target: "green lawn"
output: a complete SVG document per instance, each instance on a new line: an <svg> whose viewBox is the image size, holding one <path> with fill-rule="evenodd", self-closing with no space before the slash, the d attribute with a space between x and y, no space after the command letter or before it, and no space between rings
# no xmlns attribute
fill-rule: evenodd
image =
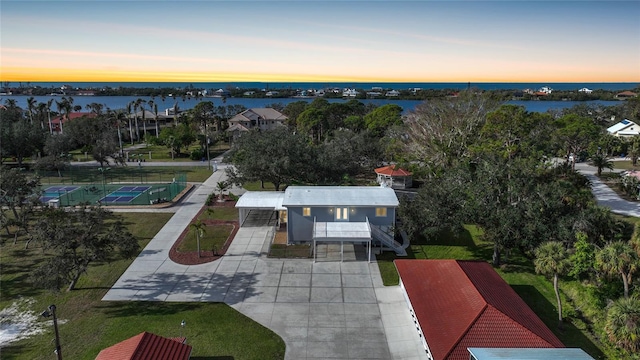
<svg viewBox="0 0 640 360"><path fill-rule="evenodd" d="M226 224L218 224L212 225L205 226L203 234L200 239L200 250L222 249L232 231L233 231L234 225ZM184 252L197 251L197 243L196 230L190 227L185 238L178 247L178 251Z"/></svg>
<svg viewBox="0 0 640 360"><path fill-rule="evenodd" d="M515 252L502 261L507 264L496 270L559 338L566 346L581 348L597 359L604 358L604 348L587 330L584 321L578 316L574 306L565 298L563 304L566 323L563 329L559 330L557 326L557 316L556 301L552 283L542 276L536 275L532 262L520 254ZM408 259L440 259L481 260L490 261L492 254L492 244L481 240L481 230L475 226L465 226L465 231L457 235L446 234L431 242L419 241L408 249ZM377 258L384 285L397 285L399 280L393 261L396 257L393 253L387 252Z"/></svg>
<svg viewBox="0 0 640 360"><path fill-rule="evenodd" d="M69 292L51 293L32 288L27 281L29 270L38 264L42 257L42 249L35 247L25 250L21 238L14 247L12 237L8 239L3 231L0 258L2 269L0 276L0 308L4 308L21 299L32 299L33 303L23 306L38 315L50 304L55 304L60 322L60 337L64 359L94 359L100 350L141 332L148 331L164 336L172 337L179 336L182 330L193 350L192 359L283 359L285 344L277 335L226 305L219 303L112 302L102 302L101 298L133 260L119 260L94 266L81 277L76 290ZM52 342L53 329L47 325L46 333L14 343L2 349L2 359L51 359L54 346ZM128 228L136 235L143 248L172 215L163 213L149 214L122 214ZM187 323L183 331L180 326L183 319Z"/></svg>
<svg viewBox="0 0 640 360"><path fill-rule="evenodd" d="M242 187L248 191L275 191L275 187L272 183L268 182L264 182L264 186L263 188L260 181L256 181L254 182L249 182L242 184Z"/></svg>
<svg viewBox="0 0 640 360"><path fill-rule="evenodd" d="M221 207L211 206L213 207L208 207L198 216L197 220L218 220L229 221L238 220L239 215L238 210L234 207Z"/></svg>

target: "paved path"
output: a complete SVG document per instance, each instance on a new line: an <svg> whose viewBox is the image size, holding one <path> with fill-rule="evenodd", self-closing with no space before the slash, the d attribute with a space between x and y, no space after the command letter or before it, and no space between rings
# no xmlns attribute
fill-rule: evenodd
<svg viewBox="0 0 640 360"><path fill-rule="evenodd" d="M640 217L640 203L628 201L619 197L616 193L605 184L599 180L595 174L597 170L596 168L584 163L576 164L576 170L577 170L588 178L592 185L592 191L599 205L610 208L612 212L623 215L636 217Z"/></svg>

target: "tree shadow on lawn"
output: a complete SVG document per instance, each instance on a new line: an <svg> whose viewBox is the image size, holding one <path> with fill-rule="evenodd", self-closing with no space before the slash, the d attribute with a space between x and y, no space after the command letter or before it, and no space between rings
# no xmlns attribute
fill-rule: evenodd
<svg viewBox="0 0 640 360"><path fill-rule="evenodd" d="M510 285L514 290L547 326L562 342L565 346L573 348L577 347L582 349L596 359L604 358L604 354L596 344L579 329L573 323L571 318L565 316L562 329L558 329L557 310L556 306L550 303L545 296L538 291L538 289L531 285ZM566 302L563 302L563 306L567 306Z"/></svg>

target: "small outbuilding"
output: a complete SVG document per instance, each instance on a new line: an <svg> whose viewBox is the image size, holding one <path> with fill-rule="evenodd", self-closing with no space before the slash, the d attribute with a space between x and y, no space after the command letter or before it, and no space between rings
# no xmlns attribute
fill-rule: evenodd
<svg viewBox="0 0 640 360"><path fill-rule="evenodd" d="M98 360L144 360L148 359L161 360L187 360L191 358L192 347L186 344L186 338L182 337L178 338L167 338L147 332L142 333L102 350L95 359Z"/></svg>
<svg viewBox="0 0 640 360"><path fill-rule="evenodd" d="M408 171L401 168L395 164L375 169L377 176L377 182L382 185L395 189L404 189L412 187L412 173Z"/></svg>

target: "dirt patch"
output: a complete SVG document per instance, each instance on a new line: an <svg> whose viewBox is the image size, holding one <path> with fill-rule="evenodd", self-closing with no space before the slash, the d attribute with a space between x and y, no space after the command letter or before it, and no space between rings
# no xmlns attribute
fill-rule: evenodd
<svg viewBox="0 0 640 360"><path fill-rule="evenodd" d="M206 219L201 222L208 226L223 224L233 225L233 229L223 247L215 252L211 249L205 249L200 251L200 255L199 257L197 251L183 252L177 250L189 231L189 226L186 227L169 251L169 258L176 263L184 265L194 265L206 263L214 261L220 258L225 254L232 242L239 228L239 221L235 220L216 220ZM214 208L218 206L223 207L235 206L236 201L228 201L214 204ZM191 221L189 225L195 222L198 218L205 210L208 206L204 206Z"/></svg>

